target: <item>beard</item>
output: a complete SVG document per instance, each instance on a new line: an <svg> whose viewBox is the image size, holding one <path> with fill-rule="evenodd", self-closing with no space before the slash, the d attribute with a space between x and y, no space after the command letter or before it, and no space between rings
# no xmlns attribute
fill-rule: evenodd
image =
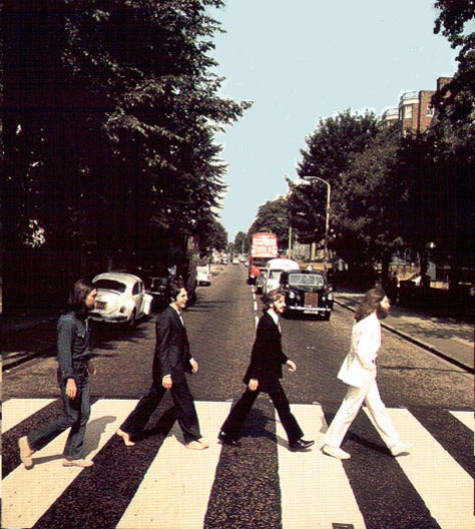
<svg viewBox="0 0 475 529"><path fill-rule="evenodd" d="M380 305L378 305L376 311L377 316L379 320L385 319L388 315L389 313L389 309L386 309L384 308Z"/></svg>

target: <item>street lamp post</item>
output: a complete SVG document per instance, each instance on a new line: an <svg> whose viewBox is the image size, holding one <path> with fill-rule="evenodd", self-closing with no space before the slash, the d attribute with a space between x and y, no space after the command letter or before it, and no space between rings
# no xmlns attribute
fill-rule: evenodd
<svg viewBox="0 0 475 529"><path fill-rule="evenodd" d="M328 244L329 233L330 219L330 206L331 190L331 186L328 181L316 176L310 175L306 175L301 177L303 180L308 181L316 180L325 184L327 188L326 204L325 213L325 227L324 250L325 255L324 268L325 276L327 276L328 268L329 257Z"/></svg>

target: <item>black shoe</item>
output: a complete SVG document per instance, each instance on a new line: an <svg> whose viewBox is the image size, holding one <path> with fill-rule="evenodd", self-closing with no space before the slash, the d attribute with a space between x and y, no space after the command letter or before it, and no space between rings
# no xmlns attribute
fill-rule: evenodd
<svg viewBox="0 0 475 529"><path fill-rule="evenodd" d="M228 436L225 432L220 432L218 436L218 439L224 444L226 444L230 446L239 447L241 446L241 444L238 440Z"/></svg>
<svg viewBox="0 0 475 529"><path fill-rule="evenodd" d="M311 447L314 443L313 439L309 441L302 439L300 439L292 443L289 443L289 449L292 451L299 451L306 450Z"/></svg>

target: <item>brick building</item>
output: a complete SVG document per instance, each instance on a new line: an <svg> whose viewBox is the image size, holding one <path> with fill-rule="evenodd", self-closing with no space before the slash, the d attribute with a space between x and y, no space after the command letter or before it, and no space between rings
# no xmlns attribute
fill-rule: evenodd
<svg viewBox="0 0 475 529"><path fill-rule="evenodd" d="M398 122L403 133L410 131L417 133L423 133L428 129L434 116L434 108L431 102L433 95L451 81L452 77L441 77L437 79L436 90L425 90L405 92L401 95L398 108L392 108L388 109L383 113L382 118L384 122L388 127Z"/></svg>

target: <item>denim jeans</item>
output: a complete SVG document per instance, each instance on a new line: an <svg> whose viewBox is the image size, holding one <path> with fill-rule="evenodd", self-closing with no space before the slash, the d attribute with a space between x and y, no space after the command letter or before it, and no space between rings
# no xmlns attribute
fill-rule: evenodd
<svg viewBox="0 0 475 529"><path fill-rule="evenodd" d="M90 383L88 374L84 372L76 376L77 394L73 400L66 395L66 380L63 378L58 369L58 382L60 387L63 403L64 413L51 423L29 433L27 437L30 448L34 450L40 449L58 435L67 429L71 427L63 452L64 457L68 459L80 459L86 427L90 414L90 404L89 400L90 390Z"/></svg>

